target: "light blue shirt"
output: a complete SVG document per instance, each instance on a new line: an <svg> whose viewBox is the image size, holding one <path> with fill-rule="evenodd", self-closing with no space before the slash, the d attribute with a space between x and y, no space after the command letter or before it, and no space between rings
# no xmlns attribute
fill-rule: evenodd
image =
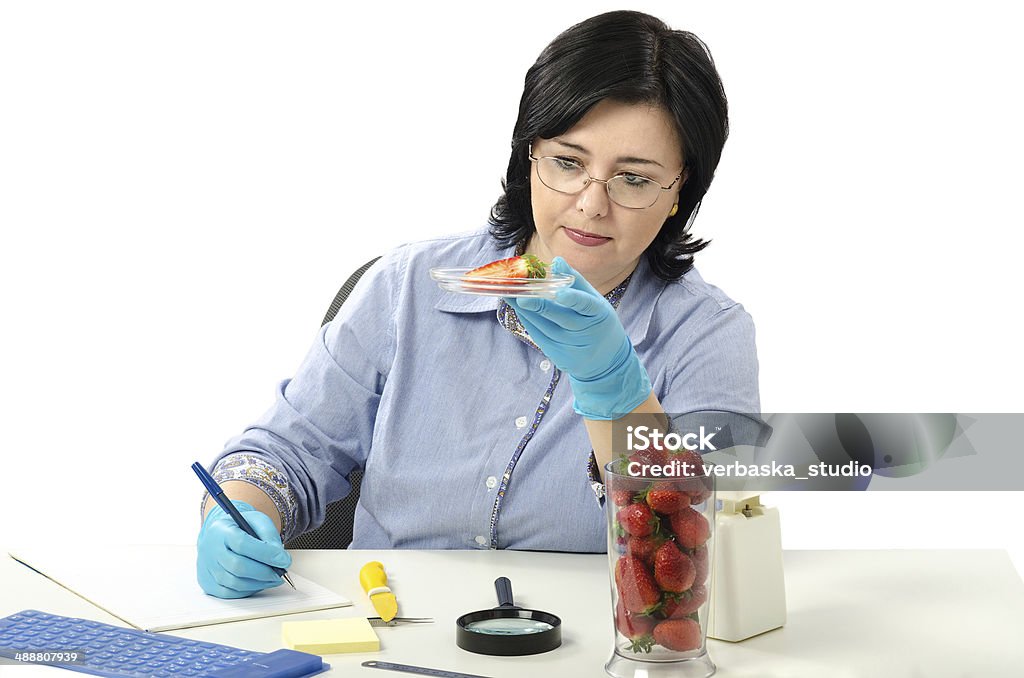
<svg viewBox="0 0 1024 678"><path fill-rule="evenodd" d="M326 506L349 493L348 473L360 466L364 471L351 548L485 548L601 552L607 547L604 509L594 492L588 467L592 449L582 418L573 411L569 380L535 347L497 321L501 299L443 292L428 275L430 267L476 266L513 254L513 248L499 250L485 228L474 232L403 245L387 253L365 273L335 319L324 327L294 377L279 384L274 405L246 431L228 442L215 473L219 480L241 477L266 489L282 513L286 540L321 524ZM743 308L691 270L680 280L666 283L652 274L643 256L617 306L619 316L651 380L654 392L668 413L714 410L760 413L753 321Z"/></svg>

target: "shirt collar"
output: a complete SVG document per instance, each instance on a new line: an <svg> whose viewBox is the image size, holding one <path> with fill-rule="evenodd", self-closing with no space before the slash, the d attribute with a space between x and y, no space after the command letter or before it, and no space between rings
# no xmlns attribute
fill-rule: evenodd
<svg viewBox="0 0 1024 678"><path fill-rule="evenodd" d="M654 275L647 260L647 255L643 254L631 276L630 282L617 307L619 317L634 347L639 346L647 337L657 301L666 284L663 280Z"/></svg>

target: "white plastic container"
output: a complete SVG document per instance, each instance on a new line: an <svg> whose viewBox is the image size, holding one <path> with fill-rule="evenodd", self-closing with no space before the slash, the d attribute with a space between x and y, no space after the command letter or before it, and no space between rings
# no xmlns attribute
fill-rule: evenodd
<svg viewBox="0 0 1024 678"><path fill-rule="evenodd" d="M759 495L725 491L718 494L714 550L707 636L724 641L740 641L783 626L786 621L786 609L780 521L778 509L761 505Z"/></svg>

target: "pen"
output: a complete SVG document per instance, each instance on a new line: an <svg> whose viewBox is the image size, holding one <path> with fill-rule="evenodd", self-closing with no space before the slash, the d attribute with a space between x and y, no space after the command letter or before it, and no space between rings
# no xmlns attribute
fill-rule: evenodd
<svg viewBox="0 0 1024 678"><path fill-rule="evenodd" d="M191 466L193 470L207 489L212 497L223 510L228 513L242 530L256 539L261 539L229 499L224 494L223 490L201 464L196 462ZM270 566L272 570L286 581L295 589L294 585L288 575L286 570L275 566Z"/></svg>

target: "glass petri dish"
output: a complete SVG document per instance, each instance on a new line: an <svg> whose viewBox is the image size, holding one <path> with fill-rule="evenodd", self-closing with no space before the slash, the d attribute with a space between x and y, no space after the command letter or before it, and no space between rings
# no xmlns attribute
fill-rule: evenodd
<svg viewBox="0 0 1024 678"><path fill-rule="evenodd" d="M455 267L453 268L432 268L429 272L432 279L436 281L441 289L451 292L481 296L520 298L527 297L553 298L558 290L572 285L575 279L572 275L550 273L544 278L470 278L465 275L473 269L469 267Z"/></svg>

